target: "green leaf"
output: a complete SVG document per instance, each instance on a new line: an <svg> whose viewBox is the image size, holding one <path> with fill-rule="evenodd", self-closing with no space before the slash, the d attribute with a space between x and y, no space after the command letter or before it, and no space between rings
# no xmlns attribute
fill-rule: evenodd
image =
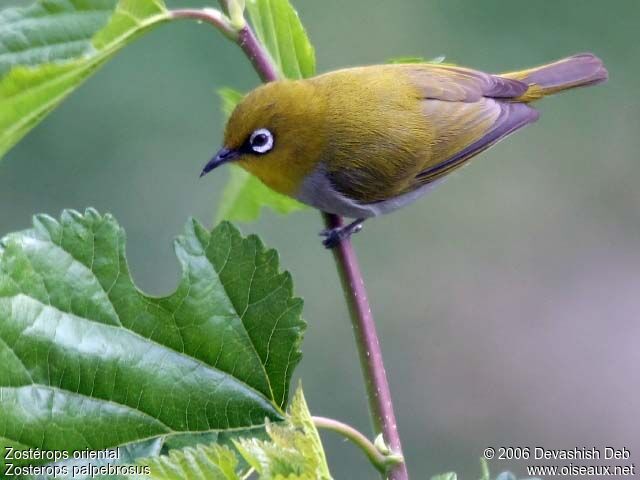
<svg viewBox="0 0 640 480"><path fill-rule="evenodd" d="M241 480L241 475L238 471L238 459L235 453L228 447L214 444L208 446L200 445L194 448L192 447L177 451L172 451L168 456L164 456L142 460L138 463L150 467L150 474L147 478L154 480Z"/></svg>
<svg viewBox="0 0 640 480"><path fill-rule="evenodd" d="M235 165L230 165L230 174L229 179L224 189L217 214L217 220L230 220L248 222L259 218L261 207L268 207L281 214L287 214L307 207L295 200L280 194L267 187L258 179L241 168Z"/></svg>
<svg viewBox="0 0 640 480"><path fill-rule="evenodd" d="M201 445L196 448L191 447L178 451L174 450L167 456L139 460L138 464L151 466L151 479L181 480L187 478L191 480L238 480L247 478L247 473L254 469L262 480L331 480L322 444L303 396L302 389L298 388L284 423L276 424L267 423L266 430L269 439L264 439L254 436L232 441L250 468L241 466L235 453L227 447L217 444L205 447Z"/></svg>
<svg viewBox="0 0 640 480"><path fill-rule="evenodd" d="M249 222L259 217L261 208L267 207L281 214L287 214L306 207L298 201L274 191L265 185L257 178L236 165L230 165L230 176L221 197L217 213L216 221L227 220ZM229 116L235 107L245 95L237 91L229 88L223 88L218 91L222 101L222 108L225 118Z"/></svg>
<svg viewBox="0 0 640 480"><path fill-rule="evenodd" d="M491 476L489 466L487 460L484 458L480 458L481 470L481 475L480 480L491 480Z"/></svg>
<svg viewBox="0 0 640 480"><path fill-rule="evenodd" d="M110 465L130 465L135 463L138 459L155 456L159 455L163 442L163 438L155 438L138 442L119 446L117 450L108 450L99 452L102 458L87 458L77 459L71 458L67 460L48 464L48 466L58 467L54 474L48 475L35 475L27 477L30 480L52 480L56 479L71 480L91 480L95 478L114 480L123 480L128 477L122 475L96 476L94 472L98 469Z"/></svg>
<svg viewBox="0 0 640 480"><path fill-rule="evenodd" d="M416 56L409 56L397 57L389 59L386 63L393 64L398 64L419 63L440 64L444 62L446 56L442 55L429 60L422 57Z"/></svg>
<svg viewBox="0 0 640 480"><path fill-rule="evenodd" d="M231 21L232 26L238 31L243 28L246 24L245 18L244 18L245 0L226 0L222 3L225 5Z"/></svg>
<svg viewBox="0 0 640 480"><path fill-rule="evenodd" d="M170 17L161 0L37 0L31 6L8 8L0 11L0 158L101 65L136 36Z"/></svg>
<svg viewBox="0 0 640 480"><path fill-rule="evenodd" d="M290 79L296 79L309 77L315 75L315 53L297 13L288 0L247 0L246 5L250 18L259 40L265 45L273 60L283 76Z"/></svg>
<svg viewBox="0 0 640 480"><path fill-rule="evenodd" d="M254 438L234 441L236 447L243 457L256 471L260 476L260 480L278 480L284 478L291 480L332 480L328 467L322 444L303 395L302 388L299 387L294 397L287 417L288 422L280 424L267 423L267 433L271 440L267 441Z"/></svg>
<svg viewBox="0 0 640 480"><path fill-rule="evenodd" d="M233 447L233 441L240 437L267 438L265 426L261 426L251 429L198 433L176 434L166 437L161 452L162 455L168 455L170 451L184 449L188 447L195 447L199 445L206 445L215 444ZM240 470L248 470L249 466L243 459L240 459Z"/></svg>
<svg viewBox="0 0 640 480"><path fill-rule="evenodd" d="M448 473L441 474L431 477L431 480L457 480L457 476L456 473L452 472L448 472Z"/></svg>
<svg viewBox="0 0 640 480"><path fill-rule="evenodd" d="M206 432L202 433L179 433L125 445L119 446L116 455L107 456L103 459L71 459L54 463L49 465L61 467L66 466L66 474L62 474L59 469L55 476L43 475L27 478L37 480L53 480L54 478L68 480L89 480L93 478L99 478L105 480L130 480L136 477L121 475L112 475L95 477L91 475L84 469L97 468L108 465L132 465L137 462L145 464L153 458L163 455L169 455L173 452L191 447L193 451L197 446L215 444L223 446L233 446L232 440L240 435L266 439L266 433L264 425L256 428L239 430ZM239 467L243 472L249 469L248 464L240 459Z"/></svg>
<svg viewBox="0 0 640 480"><path fill-rule="evenodd" d="M222 112L225 120L228 119L231 114L237 105L244 98L244 94L236 90L224 87L218 90L218 94L221 100L222 104Z"/></svg>
<svg viewBox="0 0 640 480"><path fill-rule="evenodd" d="M0 460L6 446L72 451L87 448L99 450L164 435L248 428L283 418L291 375L300 357L299 347L305 325L301 319L302 300L293 297L291 275L280 272L277 252L266 249L256 235L245 238L229 223L223 223L210 232L193 220L174 246L184 273L175 293L163 298L146 296L135 287L126 263L124 233L112 217L89 210L84 215L66 210L59 221L47 216L36 216L33 229L5 236L0 246Z"/></svg>
<svg viewBox="0 0 640 480"><path fill-rule="evenodd" d="M426 63L426 59L424 57L414 56L403 56L401 57L396 57L388 59L386 63L391 64L397 64L418 63Z"/></svg>

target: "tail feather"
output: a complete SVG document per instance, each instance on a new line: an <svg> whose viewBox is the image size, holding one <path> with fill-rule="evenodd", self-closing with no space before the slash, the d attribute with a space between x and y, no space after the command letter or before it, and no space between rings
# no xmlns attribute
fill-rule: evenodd
<svg viewBox="0 0 640 480"><path fill-rule="evenodd" d="M506 78L519 80L529 84L531 88L520 99L524 101L532 100L568 89L602 83L608 79L608 73L601 60L593 54L583 53L560 60L553 63L521 71L502 74L500 76Z"/></svg>

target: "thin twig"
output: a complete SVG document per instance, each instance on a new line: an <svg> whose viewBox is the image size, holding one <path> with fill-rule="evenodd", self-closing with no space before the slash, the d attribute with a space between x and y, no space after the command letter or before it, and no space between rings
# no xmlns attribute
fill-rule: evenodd
<svg viewBox="0 0 640 480"><path fill-rule="evenodd" d="M351 240L347 239L342 241L338 246L332 249L343 287L343 291L349 308L361 364L365 379L370 411L376 433L382 433L384 440L395 454L403 456L402 449L381 349L363 278ZM404 462L393 467L389 472L389 480L408 480L408 473ZM336 228L343 225L343 220L338 216L325 213L323 215L327 228Z"/></svg>
<svg viewBox="0 0 640 480"><path fill-rule="evenodd" d="M269 82L278 80L280 76L277 69L273 63L270 56L262 44L258 40L249 25L245 25L239 32L238 39L238 43L249 59L259 75L264 82Z"/></svg>
<svg viewBox="0 0 640 480"><path fill-rule="evenodd" d="M312 417L314 423L317 428L333 431L345 437L361 449L369 459L372 464L382 473L386 473L390 466L403 462L402 457L392 454L383 454L369 439L356 429L346 424L336 420L323 417Z"/></svg>
<svg viewBox="0 0 640 480"><path fill-rule="evenodd" d="M175 19L190 19L211 24L222 32L226 36L235 42L238 40L238 33L232 26L228 18L221 12L212 8L207 8L203 9L178 9L170 11L171 17Z"/></svg>

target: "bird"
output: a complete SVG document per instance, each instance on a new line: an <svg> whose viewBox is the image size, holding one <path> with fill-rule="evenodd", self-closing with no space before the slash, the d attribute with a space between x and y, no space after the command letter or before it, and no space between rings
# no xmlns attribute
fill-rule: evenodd
<svg viewBox="0 0 640 480"><path fill-rule="evenodd" d="M225 126L223 146L203 168L201 176L222 165L233 162L254 175L270 188L324 212L354 219L350 224L321 232L325 247L332 248L359 230L366 219L388 213L415 201L429 191L450 173L466 164L474 157L516 131L538 120L539 112L531 105L542 98L565 90L603 83L609 78L601 59L590 53L582 53L530 69L500 74L492 74L451 64L421 63L399 63L346 68L299 80L279 80L266 83L247 94L234 109Z"/></svg>

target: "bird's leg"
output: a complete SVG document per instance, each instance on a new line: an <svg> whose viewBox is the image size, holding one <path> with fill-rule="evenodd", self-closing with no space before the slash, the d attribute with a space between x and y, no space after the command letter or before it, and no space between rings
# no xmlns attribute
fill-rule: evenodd
<svg viewBox="0 0 640 480"><path fill-rule="evenodd" d="M325 247L329 249L333 248L336 246L342 241L348 238L353 234L358 232L362 229L362 225L366 218L359 218L348 224L340 227L322 230L319 235L325 237L322 242Z"/></svg>

